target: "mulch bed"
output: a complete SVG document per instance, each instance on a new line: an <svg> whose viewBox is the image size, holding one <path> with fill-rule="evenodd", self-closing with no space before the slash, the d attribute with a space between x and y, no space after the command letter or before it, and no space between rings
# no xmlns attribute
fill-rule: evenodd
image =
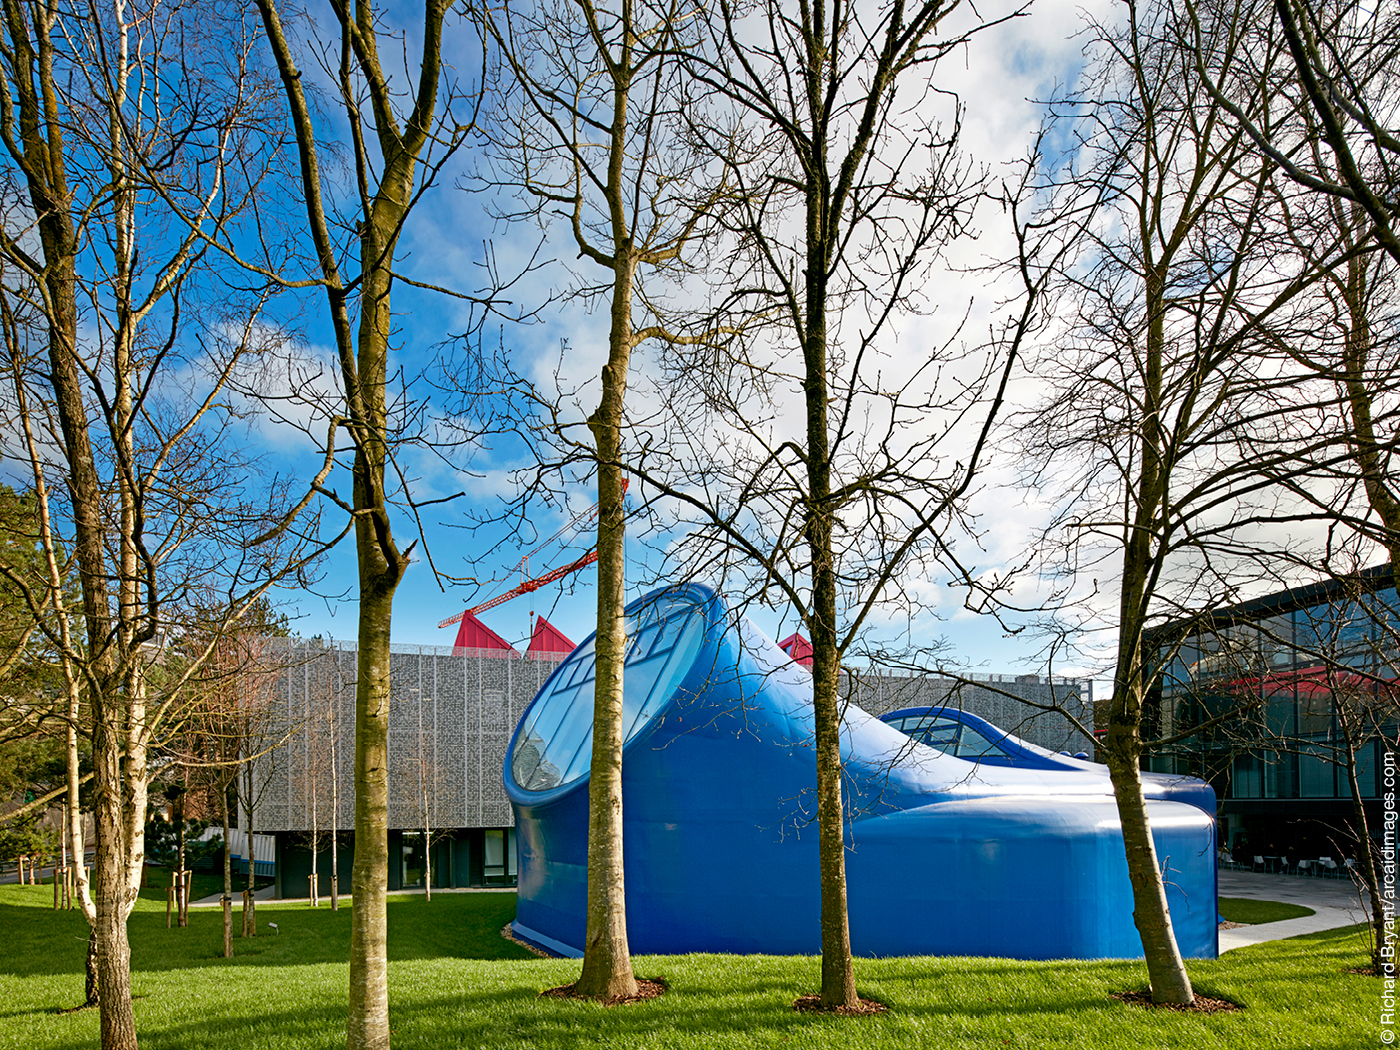
<svg viewBox="0 0 1400 1050"><path fill-rule="evenodd" d="M1144 1008L1183 1012L1211 1014L1219 1012L1238 1012L1244 1008L1227 1000L1196 993L1194 1004L1188 1005L1153 1002L1150 990L1142 990L1116 993L1111 993L1110 998Z"/></svg>
<svg viewBox="0 0 1400 1050"><path fill-rule="evenodd" d="M1363 967L1345 968L1343 972L1354 975L1372 977L1391 977L1400 976L1400 974L1393 972L1388 974L1377 968L1372 965L1368 965Z"/></svg>
<svg viewBox="0 0 1400 1050"><path fill-rule="evenodd" d="M860 998L855 1006L840 1006L829 1008L822 1006L820 993L800 997L793 1002L793 1009L799 1012L826 1013L848 1016L864 1016L882 1013L888 1009L886 1005L876 1001Z"/></svg>
<svg viewBox="0 0 1400 1050"><path fill-rule="evenodd" d="M1223 930L1229 930L1239 928L1243 928L1252 924L1232 922L1227 920L1218 923L1218 929Z"/></svg>
<svg viewBox="0 0 1400 1050"><path fill-rule="evenodd" d="M575 993L576 983L548 989L541 992L539 996L595 1002L608 1007L641 1002L659 997L667 992L665 981L637 978L638 993L633 996L620 996L602 999Z"/></svg>

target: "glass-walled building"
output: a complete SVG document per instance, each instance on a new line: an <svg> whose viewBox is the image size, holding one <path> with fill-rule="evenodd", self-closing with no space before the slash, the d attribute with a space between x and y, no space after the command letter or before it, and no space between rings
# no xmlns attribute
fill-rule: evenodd
<svg viewBox="0 0 1400 1050"><path fill-rule="evenodd" d="M1149 733L1157 739L1199 730L1151 757L1147 767L1157 772L1190 774L1210 781L1219 799L1219 839L1237 861L1250 864L1256 856L1297 859L1354 856L1353 777L1373 833L1379 826L1381 749L1396 749L1400 648L1400 611L1389 565L1352 577L1284 591L1163 628L1152 635L1160 675L1149 708Z"/></svg>

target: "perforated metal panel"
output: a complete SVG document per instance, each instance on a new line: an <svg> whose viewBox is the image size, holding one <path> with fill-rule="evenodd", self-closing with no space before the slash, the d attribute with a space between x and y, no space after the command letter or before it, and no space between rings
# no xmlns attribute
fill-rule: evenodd
<svg viewBox="0 0 1400 1050"><path fill-rule="evenodd" d="M394 645L391 649L389 739L390 828L496 828L510 826L514 817L500 781L510 731L536 692L567 653L528 654L483 649L454 656L452 647ZM267 785L258 801L255 822L259 832L352 829L354 817L353 767L355 726L356 650L355 643L295 640L277 645L269 658L278 668L275 717L268 739L279 743L258 760L258 779Z"/></svg>

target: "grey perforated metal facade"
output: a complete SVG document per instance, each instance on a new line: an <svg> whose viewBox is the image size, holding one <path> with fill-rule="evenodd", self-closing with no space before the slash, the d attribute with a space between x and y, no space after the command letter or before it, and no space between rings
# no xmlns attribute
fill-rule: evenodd
<svg viewBox="0 0 1400 1050"><path fill-rule="evenodd" d="M565 654L528 654L479 649L460 656L450 647L395 644L392 649L389 737L390 828L499 828L513 825L513 816L501 783L501 771L509 735L524 709ZM295 641L278 655L282 668L275 693L278 710L272 739L284 741L260 761L258 780L266 784L254 813L257 830L268 832L351 829L354 821L353 772L356 654L354 642Z"/></svg>

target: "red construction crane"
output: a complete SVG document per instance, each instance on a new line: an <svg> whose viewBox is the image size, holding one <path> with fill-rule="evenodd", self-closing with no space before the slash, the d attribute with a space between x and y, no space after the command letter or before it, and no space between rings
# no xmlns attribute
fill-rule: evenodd
<svg viewBox="0 0 1400 1050"><path fill-rule="evenodd" d="M529 593L572 573L584 569L598 560L598 554L595 548L570 564L550 571L534 579L523 579L519 585L480 604L458 613L440 622L439 627L443 628L458 623L466 617L494 607L522 594ZM530 558L571 530L575 530L583 523L596 517L599 504L595 504L577 515L543 543L525 555L515 567L524 577ZM627 492L628 480L623 479L623 495Z"/></svg>

